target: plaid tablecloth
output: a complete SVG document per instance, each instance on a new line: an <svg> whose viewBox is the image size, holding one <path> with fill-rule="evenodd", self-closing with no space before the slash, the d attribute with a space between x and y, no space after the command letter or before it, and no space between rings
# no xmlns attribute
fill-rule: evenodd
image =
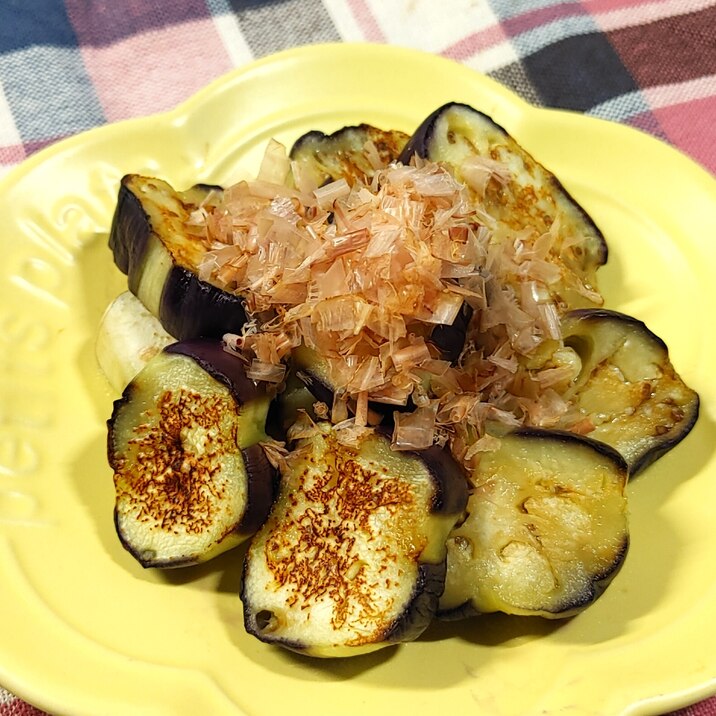
<svg viewBox="0 0 716 716"><path fill-rule="evenodd" d="M495 78L534 104L570 109L632 125L669 142L716 174L716 0L321 0L0 0L0 175L48 144L98 125L169 109L229 69L290 46L331 41L368 41L412 47L449 57ZM0 688L0 716L25 716L42 713ZM678 713L691 716L716 716L715 697Z"/></svg>

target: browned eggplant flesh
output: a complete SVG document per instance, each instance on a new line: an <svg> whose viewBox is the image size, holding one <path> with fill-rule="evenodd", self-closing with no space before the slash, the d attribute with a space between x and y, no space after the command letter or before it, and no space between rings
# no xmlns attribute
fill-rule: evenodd
<svg viewBox="0 0 716 716"><path fill-rule="evenodd" d="M302 181L314 186L321 186L332 181L343 179L351 185L357 179L370 180L377 170L397 160L409 138L406 134L397 130L383 130L364 123L359 125L345 127L331 134L327 134L314 130L302 135L293 145L290 151L294 174L303 175Z"/></svg>
<svg viewBox="0 0 716 716"><path fill-rule="evenodd" d="M446 537L465 507L468 483L448 451L435 447L419 453L391 451L390 438L371 430L346 439L328 423L320 423L301 438L282 474L281 489L269 519L251 542L245 559L242 592L246 630L261 640L314 656L326 657L354 655L417 638L432 620L444 585Z"/></svg>
<svg viewBox="0 0 716 716"><path fill-rule="evenodd" d="M617 573L625 557L629 540L626 495L627 467L622 457L611 447L567 432L525 429L503 436L498 450L484 454L473 476L466 519L452 531L448 540L448 565L445 589L438 608L445 619L499 611L519 615L537 615L550 618L572 616L593 602Z"/></svg>
<svg viewBox="0 0 716 716"><path fill-rule="evenodd" d="M528 230L534 238L551 236L551 244L545 257L561 274L558 280L550 279L547 287L557 303L572 308L601 305L602 300L597 290L596 270L607 261L607 245L601 232L589 215L570 195L553 174L539 163L499 125L486 115L465 104L447 103L427 117L412 136L402 152L400 160L407 164L414 155L447 165L459 180L472 189L481 208L479 218L493 233L496 240L511 241Z"/></svg>
<svg viewBox="0 0 716 716"><path fill-rule="evenodd" d="M258 442L265 438L264 426L270 398L264 389L245 377L241 361L223 350L220 343L212 341L194 341L170 345L147 364L125 389L108 423L108 459L113 470L116 494L115 515L116 530L124 547L145 567L173 567L201 563L239 544L259 528L267 516L276 490L275 474Z"/></svg>
<svg viewBox="0 0 716 716"><path fill-rule="evenodd" d="M698 417L699 399L697 393L687 386L672 366L666 344L637 319L617 312L600 309L582 309L568 313L562 323L565 344L576 352L581 362L581 370L566 395L574 402L576 409L594 426L587 435L615 447L627 461L631 475L637 474L676 445L690 432Z"/></svg>

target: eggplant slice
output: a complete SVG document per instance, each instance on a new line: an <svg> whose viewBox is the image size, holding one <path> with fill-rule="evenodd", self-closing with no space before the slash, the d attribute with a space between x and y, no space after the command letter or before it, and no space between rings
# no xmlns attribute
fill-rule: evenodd
<svg viewBox="0 0 716 716"><path fill-rule="evenodd" d="M244 564L242 594L246 630L260 639L312 656L331 657L356 655L417 638L433 619L444 583L447 535L465 508L468 482L448 451L436 447L420 452L393 452L388 436L370 430L345 443L332 425L323 422L298 441L296 454L283 471L281 490L268 521L251 542Z"/></svg>
<svg viewBox="0 0 716 716"><path fill-rule="evenodd" d="M523 428L501 438L498 450L484 454L472 479L473 485L465 521L453 530L448 540L448 565L445 590L440 600L439 616L452 619L497 611L520 615L537 615L550 618L568 617L587 607L601 594L624 561L628 544L627 503L625 492L628 469L622 457L607 445L565 432Z"/></svg>
<svg viewBox="0 0 716 716"><path fill-rule="evenodd" d="M589 436L615 447L627 461L631 475L637 474L684 439L696 422L699 411L699 397L677 374L670 360L667 345L640 321L628 315L603 309L584 309L569 312L561 322L565 345L572 348L581 358L582 369L566 397L571 398L580 413L595 425Z"/></svg>
<svg viewBox="0 0 716 716"><path fill-rule="evenodd" d="M307 181L314 186L320 186L343 178L351 185L358 179L369 182L378 167L386 166L397 159L409 139L408 134L395 130L385 131L364 123L356 126L347 126L331 134L327 134L314 130L302 135L294 144L290 152L294 172L304 175Z"/></svg>
<svg viewBox="0 0 716 716"><path fill-rule="evenodd" d="M570 308L593 307L602 303L596 287L596 270L608 260L607 245L601 232L594 222L569 194L553 174L540 164L501 127L486 115L465 104L447 103L427 117L412 136L400 156L400 162L409 163L414 155L444 164L450 168L458 180L473 188L480 184L479 200L486 216L481 217L495 234L509 240L526 229L534 231L534 237L547 235L552 231L555 237L546 260L559 267L562 279L548 283L549 291L557 303ZM507 176L500 170L497 166L507 170Z"/></svg>
<svg viewBox="0 0 716 716"><path fill-rule="evenodd" d="M153 356L158 354L162 349L177 340L165 331L156 317L129 291L124 291L112 301L103 314L97 332L95 344L95 352L98 364L116 393L120 394L128 384Z"/></svg>
<svg viewBox="0 0 716 716"><path fill-rule="evenodd" d="M217 341L192 341L172 344L147 363L116 402L108 427L108 460L113 470L116 494L115 525L122 544L145 567L179 567L205 561L237 545L256 532L267 517L277 488L275 474L258 442L265 439L265 422L270 400L264 389L245 377L242 361L226 353Z"/></svg>
<svg viewBox="0 0 716 716"><path fill-rule="evenodd" d="M110 232L109 245L118 268L128 276L129 289L162 324L165 330L178 340L221 337L225 333L239 333L246 320L244 299L198 278L199 266L208 248L201 234L191 231L187 225L191 215L201 204L221 195L221 187L198 185L184 192L177 192L164 180L136 175L126 175L121 181L117 205Z"/></svg>

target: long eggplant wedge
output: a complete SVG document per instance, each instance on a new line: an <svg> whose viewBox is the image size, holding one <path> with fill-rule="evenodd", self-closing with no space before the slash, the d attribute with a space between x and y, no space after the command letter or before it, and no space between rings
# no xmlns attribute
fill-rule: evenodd
<svg viewBox="0 0 716 716"><path fill-rule="evenodd" d="M525 230L533 232L533 238L552 236L552 245L544 260L553 264L561 273L559 280L549 280L549 291L558 304L573 308L601 305L596 280L597 269L607 261L608 253L606 241L595 223L570 195L554 175L539 163L502 128L486 115L465 104L447 103L427 117L412 136L401 154L400 161L407 164L414 155L446 164L458 179L472 188L482 209L481 218L497 237L512 241L517 236L524 237ZM539 253L533 244L531 250Z"/></svg>
<svg viewBox="0 0 716 716"><path fill-rule="evenodd" d="M640 321L628 315L603 309L582 309L568 313L562 321L562 330L565 344L576 352L581 361L581 371L565 396L572 399L580 414L593 425L588 437L605 442L617 449L626 460L632 476L640 472L683 440L695 424L699 411L699 395L685 384L672 365L666 344Z"/></svg>
<svg viewBox="0 0 716 716"><path fill-rule="evenodd" d="M352 656L417 638L433 619L444 583L447 535L463 511L467 500L467 481L448 451L435 447L419 452L392 452L389 437L372 430L345 444L331 424L319 424L314 432L298 441L296 456L282 473L282 488L267 523L252 540L245 560L242 593L246 630L261 640L316 657Z"/></svg>
<svg viewBox="0 0 716 716"><path fill-rule="evenodd" d="M302 182L317 187L343 178L350 185L357 179L368 183L377 169L397 160L409 138L407 134L396 130L382 130L367 124L361 124L354 126L347 126L331 134L326 134L315 129L301 136L293 145L290 152L294 175L298 176Z"/></svg>
<svg viewBox="0 0 716 716"><path fill-rule="evenodd" d="M200 263L208 248L199 234L189 231L187 225L191 215L200 205L222 191L218 187L198 185L184 192L177 192L164 180L136 175L128 175L122 178L109 238L109 245L118 268L128 276L129 289L162 324L165 330L178 340L219 337L228 332L239 333L247 318L242 298L200 279L198 273Z"/></svg>
<svg viewBox="0 0 716 716"><path fill-rule="evenodd" d="M116 402L108 426L108 459L113 471L116 495L115 524L121 543L145 567L176 567L201 563L237 545L257 531L267 517L276 492L276 475L259 444L265 437L265 423L270 400L263 387L246 378L241 360L225 352L219 342L198 340L172 344L147 363Z"/></svg>
<svg viewBox="0 0 716 716"><path fill-rule="evenodd" d="M98 364L117 394L121 394L125 387L146 364L165 347L177 341L165 331L157 318L147 310L141 302L130 291L125 291L115 298L106 309L100 321L95 342L95 352Z"/></svg>
<svg viewBox="0 0 716 716"><path fill-rule="evenodd" d="M440 600L440 616L451 619L498 611L520 615L537 615L550 618L570 617L593 602L617 573L625 557L628 545L627 501L625 494L627 467L622 457L607 445L569 433L524 428L501 438L498 450L484 454L472 479L473 489L467 507L467 518L452 532L448 541L448 566L445 590Z"/></svg>

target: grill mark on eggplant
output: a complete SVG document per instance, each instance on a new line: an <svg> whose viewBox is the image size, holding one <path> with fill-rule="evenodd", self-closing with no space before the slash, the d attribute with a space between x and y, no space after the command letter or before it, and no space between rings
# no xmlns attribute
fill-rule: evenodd
<svg viewBox="0 0 716 716"><path fill-rule="evenodd" d="M263 425L254 425L252 421L264 422L269 400L263 387L246 378L241 360L226 353L217 341L194 341L184 344L174 343L148 362L115 403L108 425L108 461L114 473L116 495L115 524L122 545L145 567L179 567L204 561L234 546L256 531L267 517L276 492L276 475L258 442L265 434Z"/></svg>
<svg viewBox="0 0 716 716"><path fill-rule="evenodd" d="M390 456L391 463L382 464L380 455L390 455L389 438L373 432L354 448L338 444L331 428L324 426L321 433L298 442L300 462L288 468L274 512L250 546L245 564L242 592L247 630L262 640L319 656L342 656L416 638L427 626L434 615L446 572L444 539L464 507L467 497L466 478L451 473L448 467L439 473L435 454L431 469L418 452ZM323 602L329 610L317 625L309 620L318 618L317 605ZM273 606L273 593L280 594L280 605ZM419 513L425 514L425 522L415 522ZM446 451L446 464L453 460ZM407 470L417 472L408 479Z"/></svg>

